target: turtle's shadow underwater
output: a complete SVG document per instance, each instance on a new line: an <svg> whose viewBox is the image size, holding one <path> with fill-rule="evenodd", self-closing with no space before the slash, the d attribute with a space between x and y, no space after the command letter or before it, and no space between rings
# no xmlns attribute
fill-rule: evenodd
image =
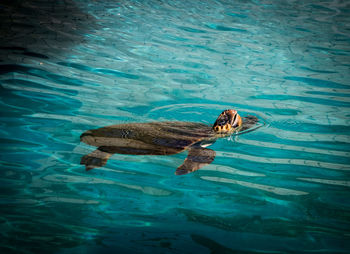
<svg viewBox="0 0 350 254"><path fill-rule="evenodd" d="M86 131L81 135L80 140L87 144L98 147L95 151L82 157L80 164L84 164L87 170L104 166L112 155L116 153L122 154L141 155L170 155L179 153L188 149L188 154L182 165L177 168L175 172L176 175L181 175L193 172L210 163L215 159L216 152L206 147L212 144L219 138L226 137L256 129L258 118L254 116L240 117L236 110L230 109L222 112L217 119L212 127L201 123L187 122L162 122L140 123L134 123L114 125Z"/></svg>

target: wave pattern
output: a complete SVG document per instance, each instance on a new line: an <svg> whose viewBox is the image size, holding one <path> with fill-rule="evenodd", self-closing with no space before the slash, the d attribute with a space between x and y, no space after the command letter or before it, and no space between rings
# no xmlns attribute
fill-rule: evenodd
<svg viewBox="0 0 350 254"><path fill-rule="evenodd" d="M1 28L0 63L1 116L0 191L0 253L98 253L114 251L120 253L192 253L199 250L203 253L310 253L346 253L350 251L350 205L349 201L350 173L350 62L349 3L333 0L300 2L242 1L107 1L53 1L35 0L12 4L7 2L0 4L4 12L0 16L5 25ZM235 108L243 115L257 115L265 126L247 134L218 140L211 148L216 151L215 162L194 173L180 178L173 173L185 158L186 152L170 156L148 156L114 155L105 167L86 172L79 163L81 157L95 149L79 142L79 135L88 129L119 123L176 120L212 124L220 112L228 108Z"/></svg>

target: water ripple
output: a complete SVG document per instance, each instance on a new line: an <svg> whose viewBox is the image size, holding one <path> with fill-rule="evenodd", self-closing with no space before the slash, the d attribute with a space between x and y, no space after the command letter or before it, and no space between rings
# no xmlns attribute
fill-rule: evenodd
<svg viewBox="0 0 350 254"><path fill-rule="evenodd" d="M273 158L269 157L254 156L243 154L233 153L223 152L219 151L221 152L217 152L217 156L220 156L233 158L245 160L255 162L273 164L279 165L283 164L294 165L310 167L325 168L323 169L341 170L348 171L350 170L350 166L348 164L332 163L312 160L281 158Z"/></svg>
<svg viewBox="0 0 350 254"><path fill-rule="evenodd" d="M301 2L295 1L154 1L64 1L24 0L11 4L8 0L1 4L0 91L0 168L0 205L0 253L53 253L90 252L97 253L114 252L191 253L199 247L201 252L226 253L262 252L267 253L313 252L348 253L350 249L349 185L350 153L349 28L349 3L335 0ZM258 117L263 127L247 133L217 140L210 148L216 152L215 161L184 177L173 174L186 158L188 151L169 156L137 156L122 154L114 154L105 166L88 172L80 164L81 157L97 148L79 142L80 134L87 130L115 124L167 121L189 121L212 125L220 113L227 108L236 108L241 116L253 115Z"/></svg>
<svg viewBox="0 0 350 254"><path fill-rule="evenodd" d="M276 187L265 185L248 182L240 181L231 179L215 177L210 177L202 176L201 179L215 182L224 183L228 183L240 185L245 187L257 189L262 190L273 193L279 195L307 195L308 193L306 192L289 189Z"/></svg>
<svg viewBox="0 0 350 254"><path fill-rule="evenodd" d="M241 137L238 141L241 143L256 146L269 148L273 148L285 150L289 150L302 152L313 153L331 155L345 157L350 157L350 152L334 150L326 149L322 149L314 148L306 146L298 146L283 144L267 142L255 140L250 140L242 138Z"/></svg>
<svg viewBox="0 0 350 254"><path fill-rule="evenodd" d="M350 187L350 181L335 180L325 179L306 178L297 178L300 180L312 182L316 183L325 184L333 185L344 186Z"/></svg>

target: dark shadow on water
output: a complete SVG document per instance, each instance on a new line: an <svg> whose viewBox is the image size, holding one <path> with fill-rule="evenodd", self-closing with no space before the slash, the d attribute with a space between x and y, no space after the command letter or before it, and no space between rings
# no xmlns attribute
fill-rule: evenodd
<svg viewBox="0 0 350 254"><path fill-rule="evenodd" d="M16 0L12 1L6 0L0 2L0 17L1 21L0 28L0 61L9 61L14 60L8 56L13 55L31 57L39 59L47 59L51 57L46 53L55 54L69 50L69 48L84 41L84 35L97 27L95 18L78 7L76 3L70 0L58 1L36 0L26 1Z"/></svg>
<svg viewBox="0 0 350 254"><path fill-rule="evenodd" d="M97 28L96 19L71 0L58 1L42 0L1 0L0 5L0 72L2 84L21 86L32 90L13 89L0 85L0 95L3 109L0 116L10 119L16 119L16 124L11 125L10 121L6 122L8 129L4 132L7 139L0 142L0 149L2 153L0 157L0 236L0 253L54 253L63 248L69 249L85 243L86 239L97 232L94 227L86 226L83 221L91 207L90 203L86 206L71 198L72 192L65 182L58 181L53 183L42 180L40 174L48 174L37 169L41 166L33 161L40 160L47 161L48 156L40 152L45 145L38 145L38 142L49 142L48 146L54 142L48 139L43 132L33 130L41 127L54 129L47 120L39 124L40 119L34 118L24 118L23 114L44 113L53 113L67 115L74 113L72 109L81 107L79 101L69 97L76 95L76 90L56 87L18 77L14 78L13 73L35 77L55 83L76 87L82 84L78 79L70 78L58 73L52 73L45 69L38 68L33 62L52 60L63 54L69 54L72 47L83 42L86 35ZM22 136L27 142L16 141L13 134L16 127L18 140ZM42 89L48 92L35 92L35 89ZM34 178L41 183L35 186ZM54 161L55 169L60 162ZM30 136L34 142L29 143Z"/></svg>

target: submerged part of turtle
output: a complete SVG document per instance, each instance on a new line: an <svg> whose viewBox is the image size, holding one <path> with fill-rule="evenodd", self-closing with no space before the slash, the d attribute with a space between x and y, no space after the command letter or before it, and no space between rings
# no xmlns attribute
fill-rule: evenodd
<svg viewBox="0 0 350 254"><path fill-rule="evenodd" d="M214 160L216 153L212 150L205 147L214 143L217 138L226 137L234 133L238 134L255 129L258 119L254 116L249 116L241 118L236 110L224 110L219 116L212 127L201 123L185 122L163 122L141 123L134 123L114 125L86 131L80 137L81 141L87 144L98 147L95 151L82 157L81 164L84 164L88 170L98 167L104 166L112 155L116 153L122 154L143 155L167 155L176 154L188 149L188 155L183 164L178 167L175 174L180 175L189 173L195 171Z"/></svg>

